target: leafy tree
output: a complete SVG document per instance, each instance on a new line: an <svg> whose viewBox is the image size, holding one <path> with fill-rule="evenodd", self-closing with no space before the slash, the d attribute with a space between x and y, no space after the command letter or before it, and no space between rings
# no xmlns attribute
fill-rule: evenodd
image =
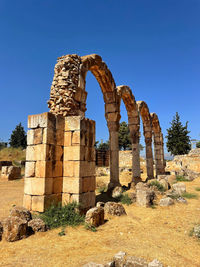
<svg viewBox="0 0 200 267"><path fill-rule="evenodd" d="M97 147L98 150L107 150L105 151L109 150L109 141L105 141L107 142L101 142Z"/></svg>
<svg viewBox="0 0 200 267"><path fill-rule="evenodd" d="M17 148L19 147L26 148L27 144L26 138L26 134L24 129L22 125L21 124L20 122L19 125L17 125L15 129L12 133L9 141L10 141L9 143L11 147Z"/></svg>
<svg viewBox="0 0 200 267"><path fill-rule="evenodd" d="M196 148L200 148L200 141L196 143Z"/></svg>
<svg viewBox="0 0 200 267"><path fill-rule="evenodd" d="M124 121L120 123L119 132L119 149L122 150L122 149L125 150L130 150L131 148L131 144L130 133L129 128L126 122L125 123Z"/></svg>
<svg viewBox="0 0 200 267"><path fill-rule="evenodd" d="M180 120L180 117L177 111L176 114L173 118L172 122L171 123L170 122L171 126L168 130L167 128L167 133L168 133L166 137L167 139L167 146L168 152L169 152L173 155L181 155L186 154L190 151L191 147L190 138L188 135L190 133L187 129L188 122L186 122L185 126L183 126Z"/></svg>
<svg viewBox="0 0 200 267"><path fill-rule="evenodd" d="M0 150L7 147L7 143L5 142L0 142Z"/></svg>

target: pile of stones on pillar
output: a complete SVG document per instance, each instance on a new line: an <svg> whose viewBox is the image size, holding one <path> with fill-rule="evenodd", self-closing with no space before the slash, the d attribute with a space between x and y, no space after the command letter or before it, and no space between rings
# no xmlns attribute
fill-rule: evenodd
<svg viewBox="0 0 200 267"><path fill-rule="evenodd" d="M64 149L64 158L63 165L64 163L63 184L63 199L62 197L63 204L75 201L79 203L82 210L87 210L90 208L95 206L95 191L96 187L95 166L95 160L96 160L94 144L95 144L95 122L91 120L84 118L80 116L65 117Z"/></svg>

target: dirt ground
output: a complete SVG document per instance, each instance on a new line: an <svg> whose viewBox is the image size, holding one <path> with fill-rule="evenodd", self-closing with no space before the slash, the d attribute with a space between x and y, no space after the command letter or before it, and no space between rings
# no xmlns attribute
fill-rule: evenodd
<svg viewBox="0 0 200 267"><path fill-rule="evenodd" d="M200 187L200 178L192 182L186 182L187 191L198 194L199 199L194 199L188 200L188 204L176 204L170 207L162 207L156 206L156 209L138 207L134 204L125 207L128 216L114 217L110 217L106 223L98 228L97 232L92 232L87 230L82 226L74 228L66 227L66 236L58 236L59 229L53 230L43 233L37 233L26 239L11 243L4 241L0 241L0 266L38 266L36 267L45 266L80 266L91 261L98 263L105 263L111 260L114 254L120 251L125 251L128 255L132 255L145 258L149 261L156 258L166 265L173 267L189 267L200 266L200 241L189 235L190 231L195 224L200 222L200 192L195 191L195 187ZM8 182L0 180L0 219L8 215L12 205L22 205L23 189L23 179ZM126 183L130 179L130 175L121 175L121 182ZM103 180L108 181L110 177L106 176L97 179L98 182Z"/></svg>

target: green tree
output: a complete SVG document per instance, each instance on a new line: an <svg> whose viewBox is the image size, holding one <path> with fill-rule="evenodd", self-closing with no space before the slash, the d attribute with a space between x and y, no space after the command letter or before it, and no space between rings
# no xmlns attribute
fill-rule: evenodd
<svg viewBox="0 0 200 267"><path fill-rule="evenodd" d="M200 141L196 143L196 148L200 148Z"/></svg>
<svg viewBox="0 0 200 267"><path fill-rule="evenodd" d="M168 151L169 152L173 155L181 155L186 154L190 151L191 147L190 137L187 135L190 133L187 129L188 122L186 122L185 126L183 126L180 120L180 117L177 111L176 114L173 118L172 122L171 123L170 122L171 126L168 130L167 128L167 133L168 133L166 137L167 139L167 143L166 143Z"/></svg>
<svg viewBox="0 0 200 267"><path fill-rule="evenodd" d="M107 150L105 151L109 150L109 141L103 142L102 140L101 142L97 147L98 150Z"/></svg>
<svg viewBox="0 0 200 267"><path fill-rule="evenodd" d="M130 133L129 128L126 122L124 121L120 123L119 132L119 150L130 150L131 148L131 144Z"/></svg>
<svg viewBox="0 0 200 267"><path fill-rule="evenodd" d="M26 148L27 144L26 138L26 134L24 129L22 125L21 124L20 122L19 125L17 125L15 129L12 133L9 141L10 141L9 143L11 147L17 148L19 147Z"/></svg>

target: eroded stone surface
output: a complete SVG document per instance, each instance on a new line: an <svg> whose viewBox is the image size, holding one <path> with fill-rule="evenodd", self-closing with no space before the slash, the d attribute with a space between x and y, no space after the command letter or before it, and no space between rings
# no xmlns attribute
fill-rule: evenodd
<svg viewBox="0 0 200 267"><path fill-rule="evenodd" d="M85 222L93 226L97 227L103 224L104 224L104 208L102 207L95 207L90 209L89 209L86 214L85 218Z"/></svg>
<svg viewBox="0 0 200 267"><path fill-rule="evenodd" d="M126 212L122 204L113 202L109 202L105 203L104 209L105 213L107 213L111 215L121 216L122 215L126 215Z"/></svg>

